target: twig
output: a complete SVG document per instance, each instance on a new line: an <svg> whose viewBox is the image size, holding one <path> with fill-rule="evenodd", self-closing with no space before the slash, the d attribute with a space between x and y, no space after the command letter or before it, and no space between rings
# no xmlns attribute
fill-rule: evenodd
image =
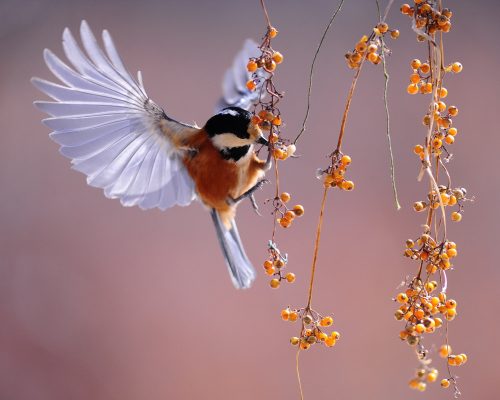
<svg viewBox="0 0 500 400"><path fill-rule="evenodd" d="M305 132L306 128L306 124L309 116L310 108L310 102L311 96L313 75L315 63L320 50L323 44L324 40L338 13L341 9L345 0L341 0L338 6L334 12L327 26L324 31L320 41L315 52L311 66L309 76L306 113L304 118L300 132L294 140L292 144L296 144L300 136Z"/></svg>

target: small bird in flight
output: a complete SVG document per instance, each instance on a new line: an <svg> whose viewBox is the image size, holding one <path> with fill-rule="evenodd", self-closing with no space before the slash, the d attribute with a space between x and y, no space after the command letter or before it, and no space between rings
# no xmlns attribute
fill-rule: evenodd
<svg viewBox="0 0 500 400"><path fill-rule="evenodd" d="M72 168L85 174L89 185L103 189L106 197L119 199L124 206L138 206L142 209L158 208L164 210L175 205L187 206L195 199L199 199L210 211L220 245L234 285L238 288L249 288L255 277L255 271L243 248L235 222L236 207L244 198L250 198L256 208L253 193L265 182L264 176L271 164L271 152L265 161L258 158L255 152L255 145L269 145L259 126L253 123L249 109L258 96L259 90L250 92L245 85L249 78L246 65L249 58L258 55L259 50L256 43L248 39L223 79L223 95L218 104L219 110L203 127L182 123L170 118L165 111L149 98L144 88L141 73L137 73L137 80L127 71L107 30L103 31L102 38L105 52L101 48L86 21L82 21L80 31L84 53L67 27L63 34L63 50L72 67L68 66L48 49L44 50L44 59L49 69L63 84L58 84L38 78L32 78L32 83L55 101L36 101L34 105L51 116L42 122L54 131L49 136L61 146L59 151L71 160Z"/></svg>

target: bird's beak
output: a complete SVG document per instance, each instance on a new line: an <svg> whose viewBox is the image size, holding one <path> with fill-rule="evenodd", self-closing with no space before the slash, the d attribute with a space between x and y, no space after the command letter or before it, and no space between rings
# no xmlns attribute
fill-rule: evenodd
<svg viewBox="0 0 500 400"><path fill-rule="evenodd" d="M262 135L257 139L256 143L260 144L265 145L267 146L269 143L267 139L263 136Z"/></svg>

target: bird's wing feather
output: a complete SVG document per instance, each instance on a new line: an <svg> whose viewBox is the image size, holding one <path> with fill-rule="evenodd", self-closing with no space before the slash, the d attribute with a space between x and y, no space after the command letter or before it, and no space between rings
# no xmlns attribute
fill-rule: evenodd
<svg viewBox="0 0 500 400"><path fill-rule="evenodd" d="M217 103L215 112L217 112L226 107L239 107L248 110L258 99L267 73L261 69L257 70L258 83L254 91L250 91L246 86L247 81L252 78L252 74L248 72L246 66L250 58L260 56L260 51L257 43L250 39L246 39L242 48L236 55L230 68L225 71L222 83L222 96Z"/></svg>
<svg viewBox="0 0 500 400"><path fill-rule="evenodd" d="M180 123L169 118L162 109L149 99L144 89L140 72L136 81L126 69L108 32L103 32L104 53L86 22L82 21L80 30L84 53L69 30L65 29L63 35L63 49L72 66L68 66L50 51L45 49L44 56L47 65L51 71L63 84L59 84L36 78L31 79L34 85L55 101L36 101L36 106L51 116L43 121L52 131L50 137L61 146L60 152L72 160L73 168L87 175L88 184L103 189L108 198L119 198L124 206L138 206L144 209L156 208L165 209L175 205L188 205L195 197L194 184L184 167L182 161L183 151L176 143L199 131L197 127Z"/></svg>

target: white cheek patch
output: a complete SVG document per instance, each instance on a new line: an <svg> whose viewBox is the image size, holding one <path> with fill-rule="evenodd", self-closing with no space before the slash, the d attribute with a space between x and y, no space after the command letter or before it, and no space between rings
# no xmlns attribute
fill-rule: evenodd
<svg viewBox="0 0 500 400"><path fill-rule="evenodd" d="M215 146L220 149L227 148L240 147L249 145L253 143L253 139L242 139L231 133L222 133L212 137L212 141Z"/></svg>

